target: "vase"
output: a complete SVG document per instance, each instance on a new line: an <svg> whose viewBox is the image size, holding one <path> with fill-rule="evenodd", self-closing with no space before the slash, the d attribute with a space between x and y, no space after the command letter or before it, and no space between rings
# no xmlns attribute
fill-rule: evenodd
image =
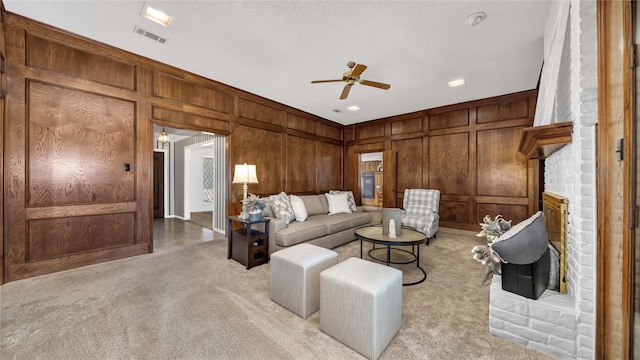
<svg viewBox="0 0 640 360"><path fill-rule="evenodd" d="M262 219L262 212L258 212L254 213L250 213L249 216L249 220L252 222L258 221Z"/></svg>

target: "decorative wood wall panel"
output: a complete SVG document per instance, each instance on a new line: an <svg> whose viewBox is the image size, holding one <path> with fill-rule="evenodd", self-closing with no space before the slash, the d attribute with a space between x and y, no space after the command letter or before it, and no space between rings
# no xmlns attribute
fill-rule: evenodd
<svg viewBox="0 0 640 360"><path fill-rule="evenodd" d="M477 181L477 195L527 198L528 192L527 160L525 156L517 151L510 151L518 148L522 132L522 128L503 128L490 130L479 131L477 137L478 149L482 149L482 153L478 156L477 167L478 176Z"/></svg>
<svg viewBox="0 0 640 360"><path fill-rule="evenodd" d="M422 117L412 118L412 119L393 121L391 123L391 135L409 134L418 132L422 132L423 128L423 124Z"/></svg>
<svg viewBox="0 0 640 360"><path fill-rule="evenodd" d="M230 129L230 125L228 121L221 120L209 117L201 116L186 112L172 110L155 106L152 106L152 116L154 119L167 121L176 124L173 126L190 125L194 128L204 128L211 132L212 130L217 133L228 134Z"/></svg>
<svg viewBox="0 0 640 360"><path fill-rule="evenodd" d="M440 113L432 114L429 115L429 129L431 130L444 129L449 128L469 125L469 109L463 109L461 110L457 110Z"/></svg>
<svg viewBox="0 0 640 360"><path fill-rule="evenodd" d="M60 218L32 220L28 222L28 238L27 261L31 262L58 258L71 255L112 248L127 245L133 245L135 241L134 233L135 217L134 213L117 214Z"/></svg>
<svg viewBox="0 0 640 360"><path fill-rule="evenodd" d="M430 137L429 162L429 187L439 189L442 194L465 195L469 195L469 144L468 133L459 133L457 134L434 136Z"/></svg>
<svg viewBox="0 0 640 360"><path fill-rule="evenodd" d="M289 113L287 115L287 128L292 129L298 130L307 133L316 134L321 124L317 121Z"/></svg>
<svg viewBox="0 0 640 360"><path fill-rule="evenodd" d="M25 46L26 52L26 64L32 66L73 76L109 85L131 90L135 89L136 66L118 61L111 58L68 46L57 42L52 41L27 33Z"/></svg>
<svg viewBox="0 0 640 360"><path fill-rule="evenodd" d="M287 113L287 128L301 131L309 134L313 134L322 137L342 141L342 127L335 124L333 126L326 123L326 120L319 118L308 118L289 113Z"/></svg>
<svg viewBox="0 0 640 360"><path fill-rule="evenodd" d="M312 193L316 192L316 170L317 162L315 161L317 157L315 149L317 141L289 135L287 138L287 181L286 188L288 192L297 193Z"/></svg>
<svg viewBox="0 0 640 360"><path fill-rule="evenodd" d="M343 189L343 184L342 177L338 175L342 174L343 158L343 146L323 142L319 142L319 151L317 164L318 168L317 173L317 191L320 193L326 192L333 189Z"/></svg>
<svg viewBox="0 0 640 360"><path fill-rule="evenodd" d="M228 114L232 114L234 101L231 95L202 86L198 84L158 72L153 72L153 95L158 97L176 100L187 104L191 104L205 108L222 112Z"/></svg>
<svg viewBox="0 0 640 360"><path fill-rule="evenodd" d="M316 132L317 135L328 138L336 140L343 141L343 131L341 126L339 127L333 126L323 123L317 123Z"/></svg>
<svg viewBox="0 0 640 360"><path fill-rule="evenodd" d="M256 103L252 101L240 98L238 100L238 115L248 119L252 119L271 124L276 125L282 126L282 112L275 108L260 104Z"/></svg>
<svg viewBox="0 0 640 360"><path fill-rule="evenodd" d="M509 102L487 105L478 107L477 112L477 123L479 124L500 121L519 118L525 118L529 117L528 99L518 99L518 100Z"/></svg>
<svg viewBox="0 0 640 360"><path fill-rule="evenodd" d="M29 86L29 120L28 205L53 205L124 201L131 201L134 197L134 180L133 171L135 167L134 150L134 104L131 102L30 81ZM129 164L131 171L123 170L124 164Z"/></svg>
<svg viewBox="0 0 640 360"><path fill-rule="evenodd" d="M381 137L385 136L384 128L384 124L380 123L372 126L361 127L357 127L357 139L367 139Z"/></svg>
<svg viewBox="0 0 640 360"><path fill-rule="evenodd" d="M257 194L276 194L284 190L285 186L284 181L286 178L284 172L286 159L282 156L285 148L284 138L283 134L257 128L246 126L238 126L231 136L230 141L236 154L237 158L229 163L231 170L229 175L229 179L233 179L233 165L242 163L255 164L259 183L250 185L250 192ZM231 200L235 202L241 200L242 192L242 185L234 185L234 190L232 196L240 194L240 198Z"/></svg>
<svg viewBox="0 0 640 360"><path fill-rule="evenodd" d="M396 194L403 194L405 189L412 188L421 188L423 177L423 138L414 138L410 139L393 141L392 146L393 151L396 155L396 170L397 174L402 174L397 179L395 188ZM392 170L387 168L386 170Z"/></svg>
<svg viewBox="0 0 640 360"><path fill-rule="evenodd" d="M467 223L469 214L468 202L463 202L441 200L440 202L439 213L441 221L446 221L454 223L464 224Z"/></svg>
<svg viewBox="0 0 640 360"><path fill-rule="evenodd" d="M476 221L477 223L481 223L485 215L489 215L493 219L497 214L503 215L504 219L511 220L513 225L527 219L530 215L527 206L527 205L496 204L495 204L478 204L476 214L477 214Z"/></svg>

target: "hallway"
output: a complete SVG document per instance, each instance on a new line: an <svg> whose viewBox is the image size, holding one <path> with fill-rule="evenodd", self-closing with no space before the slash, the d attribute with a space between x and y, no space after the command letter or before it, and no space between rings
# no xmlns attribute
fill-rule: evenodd
<svg viewBox="0 0 640 360"><path fill-rule="evenodd" d="M200 226L188 221L181 220L176 218L159 218L154 220L153 226L154 232L153 231L154 252L164 251L179 246L181 246L214 240L227 241L224 235Z"/></svg>

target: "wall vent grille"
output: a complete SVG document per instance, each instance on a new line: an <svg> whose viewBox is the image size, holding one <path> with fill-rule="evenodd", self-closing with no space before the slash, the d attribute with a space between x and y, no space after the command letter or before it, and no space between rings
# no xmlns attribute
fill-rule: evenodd
<svg viewBox="0 0 640 360"><path fill-rule="evenodd" d="M163 44L167 44L165 43L169 40L160 36L145 30L137 26L134 27L134 32L140 35L144 36L157 42Z"/></svg>

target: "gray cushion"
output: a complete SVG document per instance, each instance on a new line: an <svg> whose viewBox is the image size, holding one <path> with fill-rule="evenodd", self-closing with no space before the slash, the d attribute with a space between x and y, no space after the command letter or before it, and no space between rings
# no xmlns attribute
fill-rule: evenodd
<svg viewBox="0 0 640 360"><path fill-rule="evenodd" d="M330 213L329 212L329 206L328 201L325 195L323 194L319 194L318 197L324 209L323 213L326 214Z"/></svg>
<svg viewBox="0 0 640 360"><path fill-rule="evenodd" d="M328 213L322 203L318 195L302 195L300 197L304 203L308 216L316 215L321 214L326 214Z"/></svg>
<svg viewBox="0 0 640 360"><path fill-rule="evenodd" d="M351 223L351 227L354 228L363 225L371 223L372 219L372 217L370 213L364 212L357 212L348 215Z"/></svg>
<svg viewBox="0 0 640 360"><path fill-rule="evenodd" d="M265 199L265 208L263 209L262 216L265 217L275 217L275 215L272 208L270 199L268 198Z"/></svg>
<svg viewBox="0 0 640 360"><path fill-rule="evenodd" d="M327 233L330 234L336 233L347 229L351 228L351 221L350 214L336 214L332 215L320 215L316 216L317 220L322 222L326 224L327 228Z"/></svg>
<svg viewBox="0 0 640 360"><path fill-rule="evenodd" d="M519 223L499 237L491 244L492 249L506 262L521 265L534 263L544 254L547 249L548 243L548 235L546 229L542 212L539 211L529 218Z"/></svg>
<svg viewBox="0 0 640 360"><path fill-rule="evenodd" d="M308 218L305 222L300 222L294 221L289 224L287 228L280 230L276 233L276 237L275 241L277 245L286 247L323 236L327 234L327 227L325 223L312 220L316 216Z"/></svg>

